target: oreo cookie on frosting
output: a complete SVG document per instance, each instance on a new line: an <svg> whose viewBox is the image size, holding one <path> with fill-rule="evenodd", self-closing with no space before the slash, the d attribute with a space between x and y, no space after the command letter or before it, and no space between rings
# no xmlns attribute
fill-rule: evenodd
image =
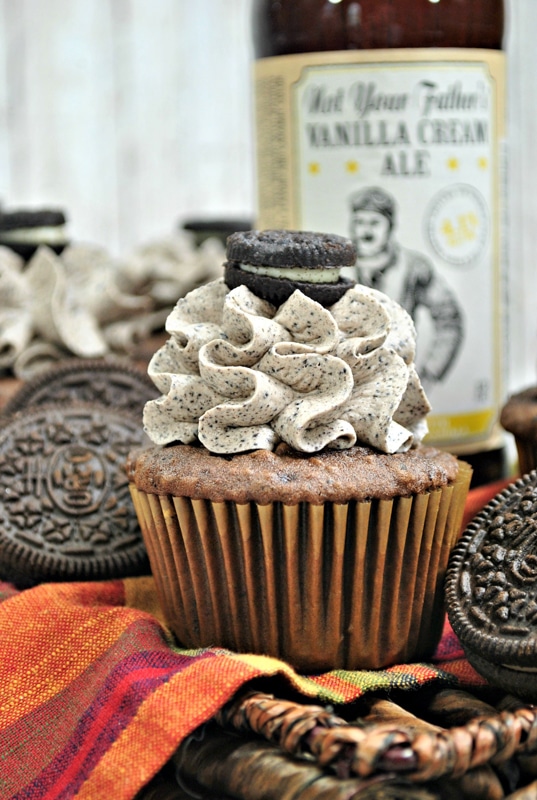
<svg viewBox="0 0 537 800"><path fill-rule="evenodd" d="M48 208L33 210L26 210L0 211L0 245L8 247L17 253L26 260L30 259L40 245L46 245L59 255L69 242L66 230L66 218L64 212L58 209Z"/></svg>
<svg viewBox="0 0 537 800"><path fill-rule="evenodd" d="M30 407L4 418L0 427L0 577L24 589L41 582L109 579L149 573L146 551L130 496L124 464L129 451L146 443L137 415L93 404L78 403L67 405L56 404Z"/></svg>
<svg viewBox="0 0 537 800"><path fill-rule="evenodd" d="M356 259L355 247L349 238L332 234L303 231L279 230L251 230L232 234L227 240L224 281L232 289L242 284L255 294L276 306L282 305L298 288L305 295L327 307L336 303L355 282L341 275L341 268L353 266Z"/></svg>
<svg viewBox="0 0 537 800"><path fill-rule="evenodd" d="M471 522L452 552L446 578L446 603L449 620L465 651L467 658L476 670L492 684L532 702L537 703L537 472L533 470L500 492Z"/></svg>

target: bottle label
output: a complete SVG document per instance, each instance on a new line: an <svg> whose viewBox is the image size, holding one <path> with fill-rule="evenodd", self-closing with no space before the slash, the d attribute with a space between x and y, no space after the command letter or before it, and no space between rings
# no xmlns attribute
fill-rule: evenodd
<svg viewBox="0 0 537 800"><path fill-rule="evenodd" d="M429 443L466 445L487 440L492 435L502 397L500 265L500 149L504 134L505 56L499 51L455 49L407 49L303 54L262 59L255 64L258 203L257 227L306 229L348 235L354 240L358 255L353 277L390 295L407 309L415 321L418 337L417 368L434 410L429 417Z"/></svg>

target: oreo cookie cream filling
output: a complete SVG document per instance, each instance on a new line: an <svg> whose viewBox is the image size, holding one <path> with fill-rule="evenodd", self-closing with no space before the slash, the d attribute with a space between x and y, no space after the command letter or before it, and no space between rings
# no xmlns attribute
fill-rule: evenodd
<svg viewBox="0 0 537 800"><path fill-rule="evenodd" d="M147 372L163 396L144 405L144 429L155 444L201 442L211 453L230 454L257 449L274 449L280 441L303 453L314 453L325 448L346 449L360 442L386 453L403 452L420 443L427 431L426 414L431 410L414 366L415 330L411 318L403 308L377 290L353 284L329 309L297 290L279 306L274 306L242 284L231 290L222 278L198 288L179 300L165 324L170 339L152 357Z"/></svg>

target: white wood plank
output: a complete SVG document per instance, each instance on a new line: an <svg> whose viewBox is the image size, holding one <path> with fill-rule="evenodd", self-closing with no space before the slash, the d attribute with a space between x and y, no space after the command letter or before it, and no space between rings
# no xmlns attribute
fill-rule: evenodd
<svg viewBox="0 0 537 800"><path fill-rule="evenodd" d="M508 62L508 218L509 260L506 268L509 297L508 309L507 380L507 391L515 391L537 380L537 240L535 234L537 227L537 161L535 157L537 142L537 51L534 44L537 39L537 5L534 0L511 0L508 6L508 33L507 40Z"/></svg>
<svg viewBox="0 0 537 800"><path fill-rule="evenodd" d="M8 124L6 134L10 155L10 172L7 185L1 187L0 193L8 205L59 205L66 208L71 218L73 235L98 234L104 239L112 240L116 226L115 209L117 200L115 190L114 121L110 111L110 33L103 4L52 0L42 4L33 0L15 3L4 0L3 7L7 30Z"/></svg>
<svg viewBox="0 0 537 800"><path fill-rule="evenodd" d="M151 236L167 233L179 220L194 215L252 215L253 169L250 104L249 0L211 0L198 4L164 0L103 0L97 4L79 0L1 0L4 23L2 37L5 125L0 133L0 160L4 151L0 195L10 205L59 204L70 212L72 235L123 250Z"/></svg>
<svg viewBox="0 0 537 800"><path fill-rule="evenodd" d="M150 4L143 0L123 0L113 6L114 36L117 70L116 102L120 232L120 241L133 242L166 232L191 215L251 215L253 168L249 99L249 54L245 40L237 42L238 18L246 19L246 2L239 0L224 5L218 0L193 6L165 0Z"/></svg>
<svg viewBox="0 0 537 800"><path fill-rule="evenodd" d="M6 205L61 205L68 210L73 238L98 242L120 253L149 238L166 234L183 219L194 216L254 216L254 189L250 14L251 0L98 0L0 0L0 202ZM509 293L508 390L513 390L537 378L537 178L537 161L533 155L537 138L537 3L533 0L508 0L509 216Z"/></svg>

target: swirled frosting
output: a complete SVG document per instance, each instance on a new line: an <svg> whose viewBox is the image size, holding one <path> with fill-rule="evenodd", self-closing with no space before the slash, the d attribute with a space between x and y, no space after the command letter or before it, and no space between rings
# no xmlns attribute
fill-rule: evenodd
<svg viewBox="0 0 537 800"><path fill-rule="evenodd" d="M162 395L144 407L144 429L156 444L201 442L209 451L219 454L230 454L257 449L274 449L281 440L301 452L312 453L326 448L346 449L360 442L387 453L402 452L419 443L427 432L426 414L431 410L414 366L415 330L411 318L397 303L375 290L357 284L328 309L296 290L278 309L241 286L230 291L221 278L204 285L180 299L165 323L170 339L153 355L147 371Z"/></svg>

